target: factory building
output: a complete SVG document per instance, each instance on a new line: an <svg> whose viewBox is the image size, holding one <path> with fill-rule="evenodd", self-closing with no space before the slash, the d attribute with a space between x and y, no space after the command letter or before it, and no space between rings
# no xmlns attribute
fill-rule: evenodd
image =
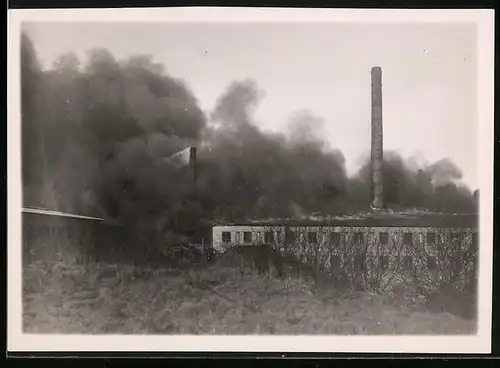
<svg viewBox="0 0 500 368"><path fill-rule="evenodd" d="M383 135L382 112L382 72L380 67L373 67L371 73L371 209L370 213L326 219L291 219L263 221L250 221L234 223L215 223L212 229L212 243L215 250L221 252L233 246L244 246L260 244L267 244L286 253L292 253L300 259L314 263L330 270L341 269L365 269L370 265L378 265L377 269L395 267L409 272L417 270L420 278L425 272L443 277L443 271L454 269L455 274L476 273L478 227L478 214L445 214L417 211L396 213L386 210L383 195Z"/></svg>

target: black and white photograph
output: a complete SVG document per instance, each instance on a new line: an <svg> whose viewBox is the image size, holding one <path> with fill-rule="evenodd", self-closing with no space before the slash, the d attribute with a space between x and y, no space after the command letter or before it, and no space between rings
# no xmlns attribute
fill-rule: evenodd
<svg viewBox="0 0 500 368"><path fill-rule="evenodd" d="M203 9L80 10L17 11L9 20L9 69L9 112L9 178L9 324L18 349L27 340L35 350L57 336L65 347L78 336L100 348L122 339L145 338L177 343L198 337L238 344L238 338L262 337L259 349L271 349L265 339L287 338L298 352L310 337L319 349L362 351L400 347L407 340L409 349L464 349L489 352L491 315L493 71L493 11L438 12L418 17L419 12L352 11L318 10L284 10L218 9ZM349 337L364 338L364 346L345 339ZM260 350L248 342L245 350Z"/></svg>

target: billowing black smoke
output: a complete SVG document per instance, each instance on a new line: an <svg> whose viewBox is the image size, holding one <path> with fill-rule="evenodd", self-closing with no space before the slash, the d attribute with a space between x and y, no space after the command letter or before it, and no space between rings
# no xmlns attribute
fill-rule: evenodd
<svg viewBox="0 0 500 368"><path fill-rule="evenodd" d="M322 119L306 109L292 113L288 130L280 134L263 132L254 118L254 111L265 94L258 87L255 81L247 80L232 83L221 95L212 114L207 117L199 107L196 99L183 82L166 74L163 67L146 56L136 56L117 61L108 51L100 49L89 51L87 60L82 64L74 54L64 55L56 61L52 69L42 72L37 62L33 46L27 36L22 37L23 179L24 204L119 219L133 229L166 229L189 236L195 236L198 225L221 219L233 219L305 216L313 213L336 214L366 209L370 204L369 162L352 178L347 178L344 156L321 139ZM385 154L384 171L384 195L388 206L393 208L414 207L449 212L469 212L475 209L474 196L460 181L460 170L447 159L422 168L411 167L397 153ZM197 184L193 187L189 168L180 169L158 164L159 160L189 145L198 146Z"/></svg>

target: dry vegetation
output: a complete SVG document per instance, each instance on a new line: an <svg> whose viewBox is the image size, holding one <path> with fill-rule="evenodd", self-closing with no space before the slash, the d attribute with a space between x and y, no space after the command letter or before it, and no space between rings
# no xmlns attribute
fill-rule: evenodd
<svg viewBox="0 0 500 368"><path fill-rule="evenodd" d="M475 331L475 322L444 312L433 314L398 292L384 295L356 292L341 291L325 280L316 278L306 269L278 277L275 270L264 271L249 257L230 252L214 262L197 268L185 269L149 269L136 267L99 264L77 265L67 260L49 262L37 261L25 266L23 288L23 320L25 333L60 333L181 334L469 334ZM445 306L442 300L433 306Z"/></svg>

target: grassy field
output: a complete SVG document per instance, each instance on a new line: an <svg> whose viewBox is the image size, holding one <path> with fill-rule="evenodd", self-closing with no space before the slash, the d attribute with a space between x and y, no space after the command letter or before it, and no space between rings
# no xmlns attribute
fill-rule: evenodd
<svg viewBox="0 0 500 368"><path fill-rule="evenodd" d="M276 277L230 259L223 259L205 266L189 269L152 269L102 264L70 265L66 262L34 262L24 269L23 294L23 324L25 333L164 334L400 334L470 334L475 332L476 322L447 313L434 313L410 308L402 296L380 295L358 292L340 292L328 283L321 283L308 276Z"/></svg>

